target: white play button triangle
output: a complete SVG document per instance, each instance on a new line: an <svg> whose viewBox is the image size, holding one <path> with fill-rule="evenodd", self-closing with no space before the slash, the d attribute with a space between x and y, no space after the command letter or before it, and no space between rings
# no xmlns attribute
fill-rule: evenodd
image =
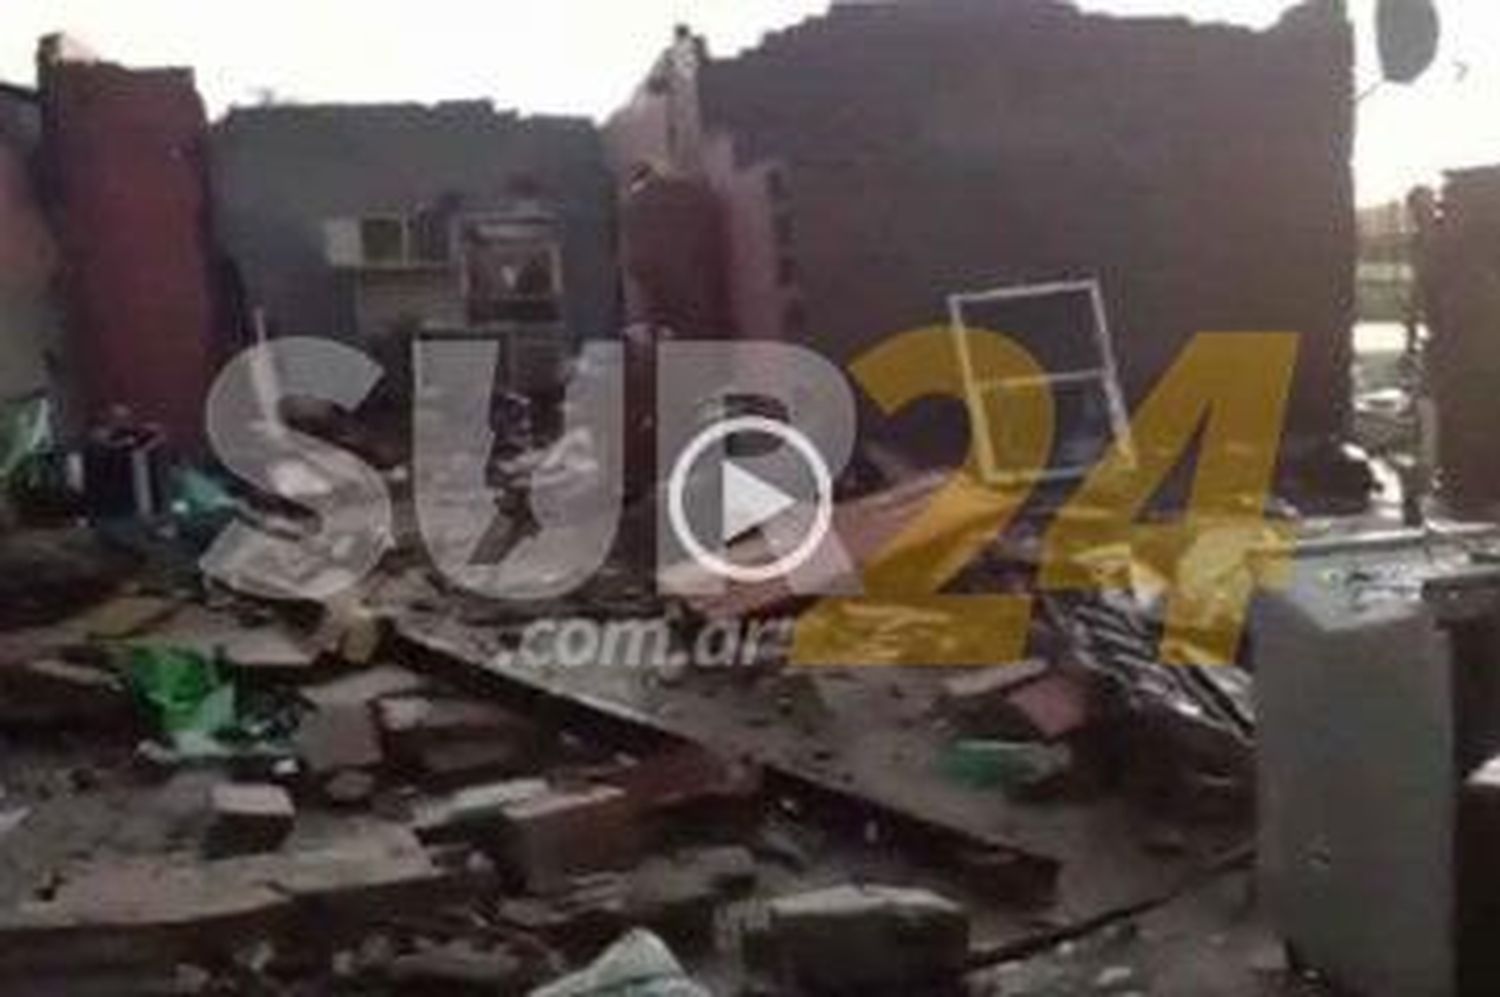
<svg viewBox="0 0 1500 997"><path fill-rule="evenodd" d="M744 470L732 461L726 459L722 464L721 484L722 506L721 534L723 542L730 543L752 529L776 517L798 503L796 499L781 489Z"/></svg>

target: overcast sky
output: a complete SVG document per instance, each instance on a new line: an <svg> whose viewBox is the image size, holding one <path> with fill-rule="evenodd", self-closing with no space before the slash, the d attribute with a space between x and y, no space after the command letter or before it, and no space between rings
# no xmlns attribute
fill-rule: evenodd
<svg viewBox="0 0 1500 997"><path fill-rule="evenodd" d="M602 117L626 96L681 21L706 34L712 51L723 55L754 44L762 32L825 10L829 0L369 0L252 0L232 3L197 0L0 0L0 79L31 83L34 40L50 30L67 29L108 59L134 65L192 64L213 113L233 103L252 103L265 91L287 100L328 101L423 100L483 96L526 111L565 112ZM1495 0L1441 0L1446 32L1438 64L1414 87L1384 87L1362 102L1356 165L1361 201L1369 203L1397 195L1414 181L1432 177L1444 167L1500 161L1500 3ZM1262 25L1274 20L1292 0L1079 0L1083 8L1117 12L1180 13L1199 19ZM1368 31L1375 0L1347 0L1361 31L1362 82L1375 79Z"/></svg>

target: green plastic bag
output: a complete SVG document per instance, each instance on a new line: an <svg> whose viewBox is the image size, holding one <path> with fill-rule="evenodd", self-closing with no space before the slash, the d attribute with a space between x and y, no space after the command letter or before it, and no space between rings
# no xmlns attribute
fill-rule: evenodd
<svg viewBox="0 0 1500 997"><path fill-rule="evenodd" d="M235 727L237 721L235 687L216 664L193 650L155 645L139 645L128 648L126 673L129 687L150 713L160 732L180 748L186 743L200 745Z"/></svg>
<svg viewBox="0 0 1500 997"><path fill-rule="evenodd" d="M938 766L943 775L952 782L975 789L999 788L1015 789L1033 786L1065 772L1071 763L1071 753L1066 746L989 740L961 740L947 746L939 757Z"/></svg>

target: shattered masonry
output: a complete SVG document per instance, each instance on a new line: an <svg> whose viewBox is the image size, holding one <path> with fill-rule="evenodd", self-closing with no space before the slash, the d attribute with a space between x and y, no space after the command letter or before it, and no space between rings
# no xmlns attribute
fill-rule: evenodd
<svg viewBox="0 0 1500 997"><path fill-rule="evenodd" d="M1301 333L1301 353L1289 422L1291 437L1334 437L1344 424L1348 381L1353 287L1351 33L1340 2L1308 0L1265 32L1165 18L1122 19L1084 15L1053 2L956 2L837 5L827 15L772 34L758 48L729 59L712 58L699 38L683 32L605 131L616 172L623 182L645 167L704 183L721 204L731 322L738 336L809 342L841 362L898 330L947 321L947 293L1075 275L1101 277L1128 391L1137 399L1196 331L1291 330Z"/></svg>

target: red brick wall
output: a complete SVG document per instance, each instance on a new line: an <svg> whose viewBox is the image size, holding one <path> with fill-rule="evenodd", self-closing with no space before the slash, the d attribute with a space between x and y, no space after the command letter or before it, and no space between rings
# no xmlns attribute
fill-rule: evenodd
<svg viewBox="0 0 1500 997"><path fill-rule="evenodd" d="M779 191L762 199L771 224L731 223L731 258L764 270L767 259L792 280L734 279L734 308L743 333L762 336L773 314L787 335L845 360L895 331L946 320L945 295L1007 283L1085 276L1102 279L1128 393L1138 400L1196 331L1298 331L1303 339L1289 428L1300 436L1336 435L1346 421L1353 298L1352 41L1340 2L1309 0L1268 31L1194 24L1179 18L1125 19L1082 14L1047 0L898 2L842 8L767 38L759 48L728 60L664 60L650 85L611 124L611 144L638 156L646 149L680 169L700 169L728 201L732 221L755 200L746 180L779 174ZM686 109L702 115L699 128L663 127Z"/></svg>
<svg viewBox="0 0 1500 997"><path fill-rule="evenodd" d="M126 404L142 419L161 423L175 446L191 451L201 439L203 403L213 370L213 312L206 212L205 113L189 70L134 71L107 64L56 63L43 68L46 159L66 273L72 359L87 410L93 415L114 404Z"/></svg>

